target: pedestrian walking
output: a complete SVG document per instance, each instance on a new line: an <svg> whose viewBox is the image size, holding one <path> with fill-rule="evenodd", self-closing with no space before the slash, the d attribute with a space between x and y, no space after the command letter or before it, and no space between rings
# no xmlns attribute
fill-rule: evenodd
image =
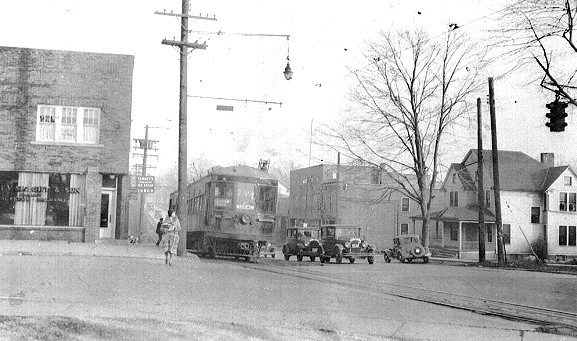
<svg viewBox="0 0 577 341"><path fill-rule="evenodd" d="M156 232L158 236L158 239L156 243L156 246L160 246L159 245L161 241L162 237L163 234L162 229L163 218L160 218L159 222L157 223Z"/></svg>
<svg viewBox="0 0 577 341"><path fill-rule="evenodd" d="M165 264L172 265L171 262L173 254L177 252L177 248L179 240L179 232L181 229L180 223L178 218L173 210L169 210L168 215L164 220L162 226L163 233L162 240L163 244L163 248L166 257Z"/></svg>

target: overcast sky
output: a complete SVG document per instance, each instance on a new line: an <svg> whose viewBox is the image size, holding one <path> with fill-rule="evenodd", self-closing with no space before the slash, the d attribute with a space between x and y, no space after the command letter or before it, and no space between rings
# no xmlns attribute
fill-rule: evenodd
<svg viewBox="0 0 577 341"><path fill-rule="evenodd" d="M432 37L442 36L450 23L457 23L474 38L490 25L490 14L507 6L507 1L466 0L452 1L417 0L407 1L383 0L361 1L345 6L333 1L267 1L207 0L190 2L191 14L215 15L218 21L190 20L190 41L207 42L208 49L192 51L189 56L188 95L250 100L245 102L195 98L188 99L189 135L188 157L203 156L213 162L224 166L241 163L256 165L259 158L268 158L273 163L289 158L308 167L310 126L332 121L339 115L350 79L350 70L367 65L360 58L364 40L374 38L379 30L425 28ZM102 0L98 1L66 0L29 0L25 1L3 1L0 15L1 45L6 46L126 54L135 55L132 116L133 137L144 137L144 126L167 127L149 130L150 137L159 140L159 168L163 169L177 163L179 69L178 52L172 47L160 44L163 38L180 37L179 20L175 17L156 15L155 11L181 12L180 0ZM553 100L553 96L542 92L536 84L526 84L534 75L514 74L511 78L495 82L500 149L521 150L538 159L539 152L553 152L568 162L576 154L575 127L572 117L568 119L569 126L563 134L550 133L545 126L545 104ZM459 162L469 148L476 148L476 139L472 135L459 143L454 160L442 160L447 163ZM336 157L313 146L312 164L336 162ZM287 82L282 75L288 56L295 77ZM235 106L232 112L215 110L218 104ZM290 35L290 39L264 36L266 34ZM257 36L237 35L240 33L261 34ZM204 33L219 31L226 33L222 35ZM252 100L270 102L255 104Z"/></svg>

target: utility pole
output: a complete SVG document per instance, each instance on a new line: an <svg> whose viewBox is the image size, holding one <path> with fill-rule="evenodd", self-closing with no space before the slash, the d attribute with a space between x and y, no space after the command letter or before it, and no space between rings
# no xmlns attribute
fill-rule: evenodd
<svg viewBox="0 0 577 341"><path fill-rule="evenodd" d="M339 201L340 181L340 152L338 152L337 157L337 173L336 177L337 183L336 190L335 209L335 224L339 224L338 215Z"/></svg>
<svg viewBox="0 0 577 341"><path fill-rule="evenodd" d="M495 105L494 94L493 77L488 77L489 87L489 100L491 124L492 146L493 174L495 205L495 210L496 218L495 222L497 230L497 242L498 262L499 266L506 266L504 241L503 234L500 192L499 171L498 158L497 137L496 124Z"/></svg>
<svg viewBox="0 0 577 341"><path fill-rule="evenodd" d="M180 82L179 105L179 141L178 164L178 192L179 196L176 211L180 220L182 230L181 231L177 254L180 256L186 256L187 222L186 202L187 182L187 171L186 167L187 159L187 100L188 96L187 91L187 68L188 48L197 49L206 49L207 45L205 43L201 44L188 42L188 18L216 21L216 18L189 15L189 0L182 0L182 14L162 12L155 12L155 14L163 15L176 16L181 18L181 36L180 41L163 39L162 44L180 47Z"/></svg>
<svg viewBox="0 0 577 341"><path fill-rule="evenodd" d="M157 128L155 127L149 127L147 124L145 127L145 135L144 139L135 139L135 141L138 145L137 149L143 149L143 154L135 154L138 155L142 155L143 157L141 173L141 176L147 176L147 168L151 167L147 165L148 151L150 149L157 150L154 146L157 141L148 139L148 132L149 128ZM144 207L145 203L146 193L139 193L140 197L140 212L139 223L137 229L137 242L141 244L142 226L142 221L144 213ZM156 157L158 155L151 155Z"/></svg>
<svg viewBox="0 0 577 341"><path fill-rule="evenodd" d="M482 263L486 261L485 240L485 227L484 212L485 208L484 182L484 171L483 169L484 165L483 154L482 131L482 122L481 99L477 97L477 107L478 129L478 150L477 171L478 183L477 187L478 193L478 218L479 256L479 262Z"/></svg>

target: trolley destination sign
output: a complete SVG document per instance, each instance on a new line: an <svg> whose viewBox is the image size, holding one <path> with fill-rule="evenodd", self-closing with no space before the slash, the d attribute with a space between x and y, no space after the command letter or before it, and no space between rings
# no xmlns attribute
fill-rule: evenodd
<svg viewBox="0 0 577 341"><path fill-rule="evenodd" d="M137 189L138 194L139 193L154 193L154 187L155 177L153 176L133 176L132 179L131 183L133 188Z"/></svg>

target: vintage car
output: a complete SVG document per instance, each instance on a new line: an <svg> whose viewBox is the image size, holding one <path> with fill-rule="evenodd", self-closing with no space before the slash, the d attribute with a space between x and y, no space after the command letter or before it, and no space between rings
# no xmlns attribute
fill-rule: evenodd
<svg viewBox="0 0 577 341"><path fill-rule="evenodd" d="M337 264L341 264L344 257L348 259L350 263L354 263L356 259L367 259L369 264L373 264L375 255L373 246L367 243L361 235L361 227L353 225L326 225L321 227L321 243L323 247L323 253L320 257L320 263L329 262L331 258L335 258Z"/></svg>
<svg viewBox="0 0 577 341"><path fill-rule="evenodd" d="M424 263L428 263L431 254L428 249L423 246L420 242L420 236L416 234L409 234L405 235L402 235L393 239L393 248L385 251L384 254L384 258L386 262L390 262L392 258L397 258L402 263L406 261L410 262L414 259L422 259Z"/></svg>
<svg viewBox="0 0 577 341"><path fill-rule="evenodd" d="M309 257L311 262L313 261L322 254L322 247L319 241L319 227L288 227L286 240L282 250L284 255L285 260L289 260L291 256L296 255L297 261L302 261L305 256Z"/></svg>

